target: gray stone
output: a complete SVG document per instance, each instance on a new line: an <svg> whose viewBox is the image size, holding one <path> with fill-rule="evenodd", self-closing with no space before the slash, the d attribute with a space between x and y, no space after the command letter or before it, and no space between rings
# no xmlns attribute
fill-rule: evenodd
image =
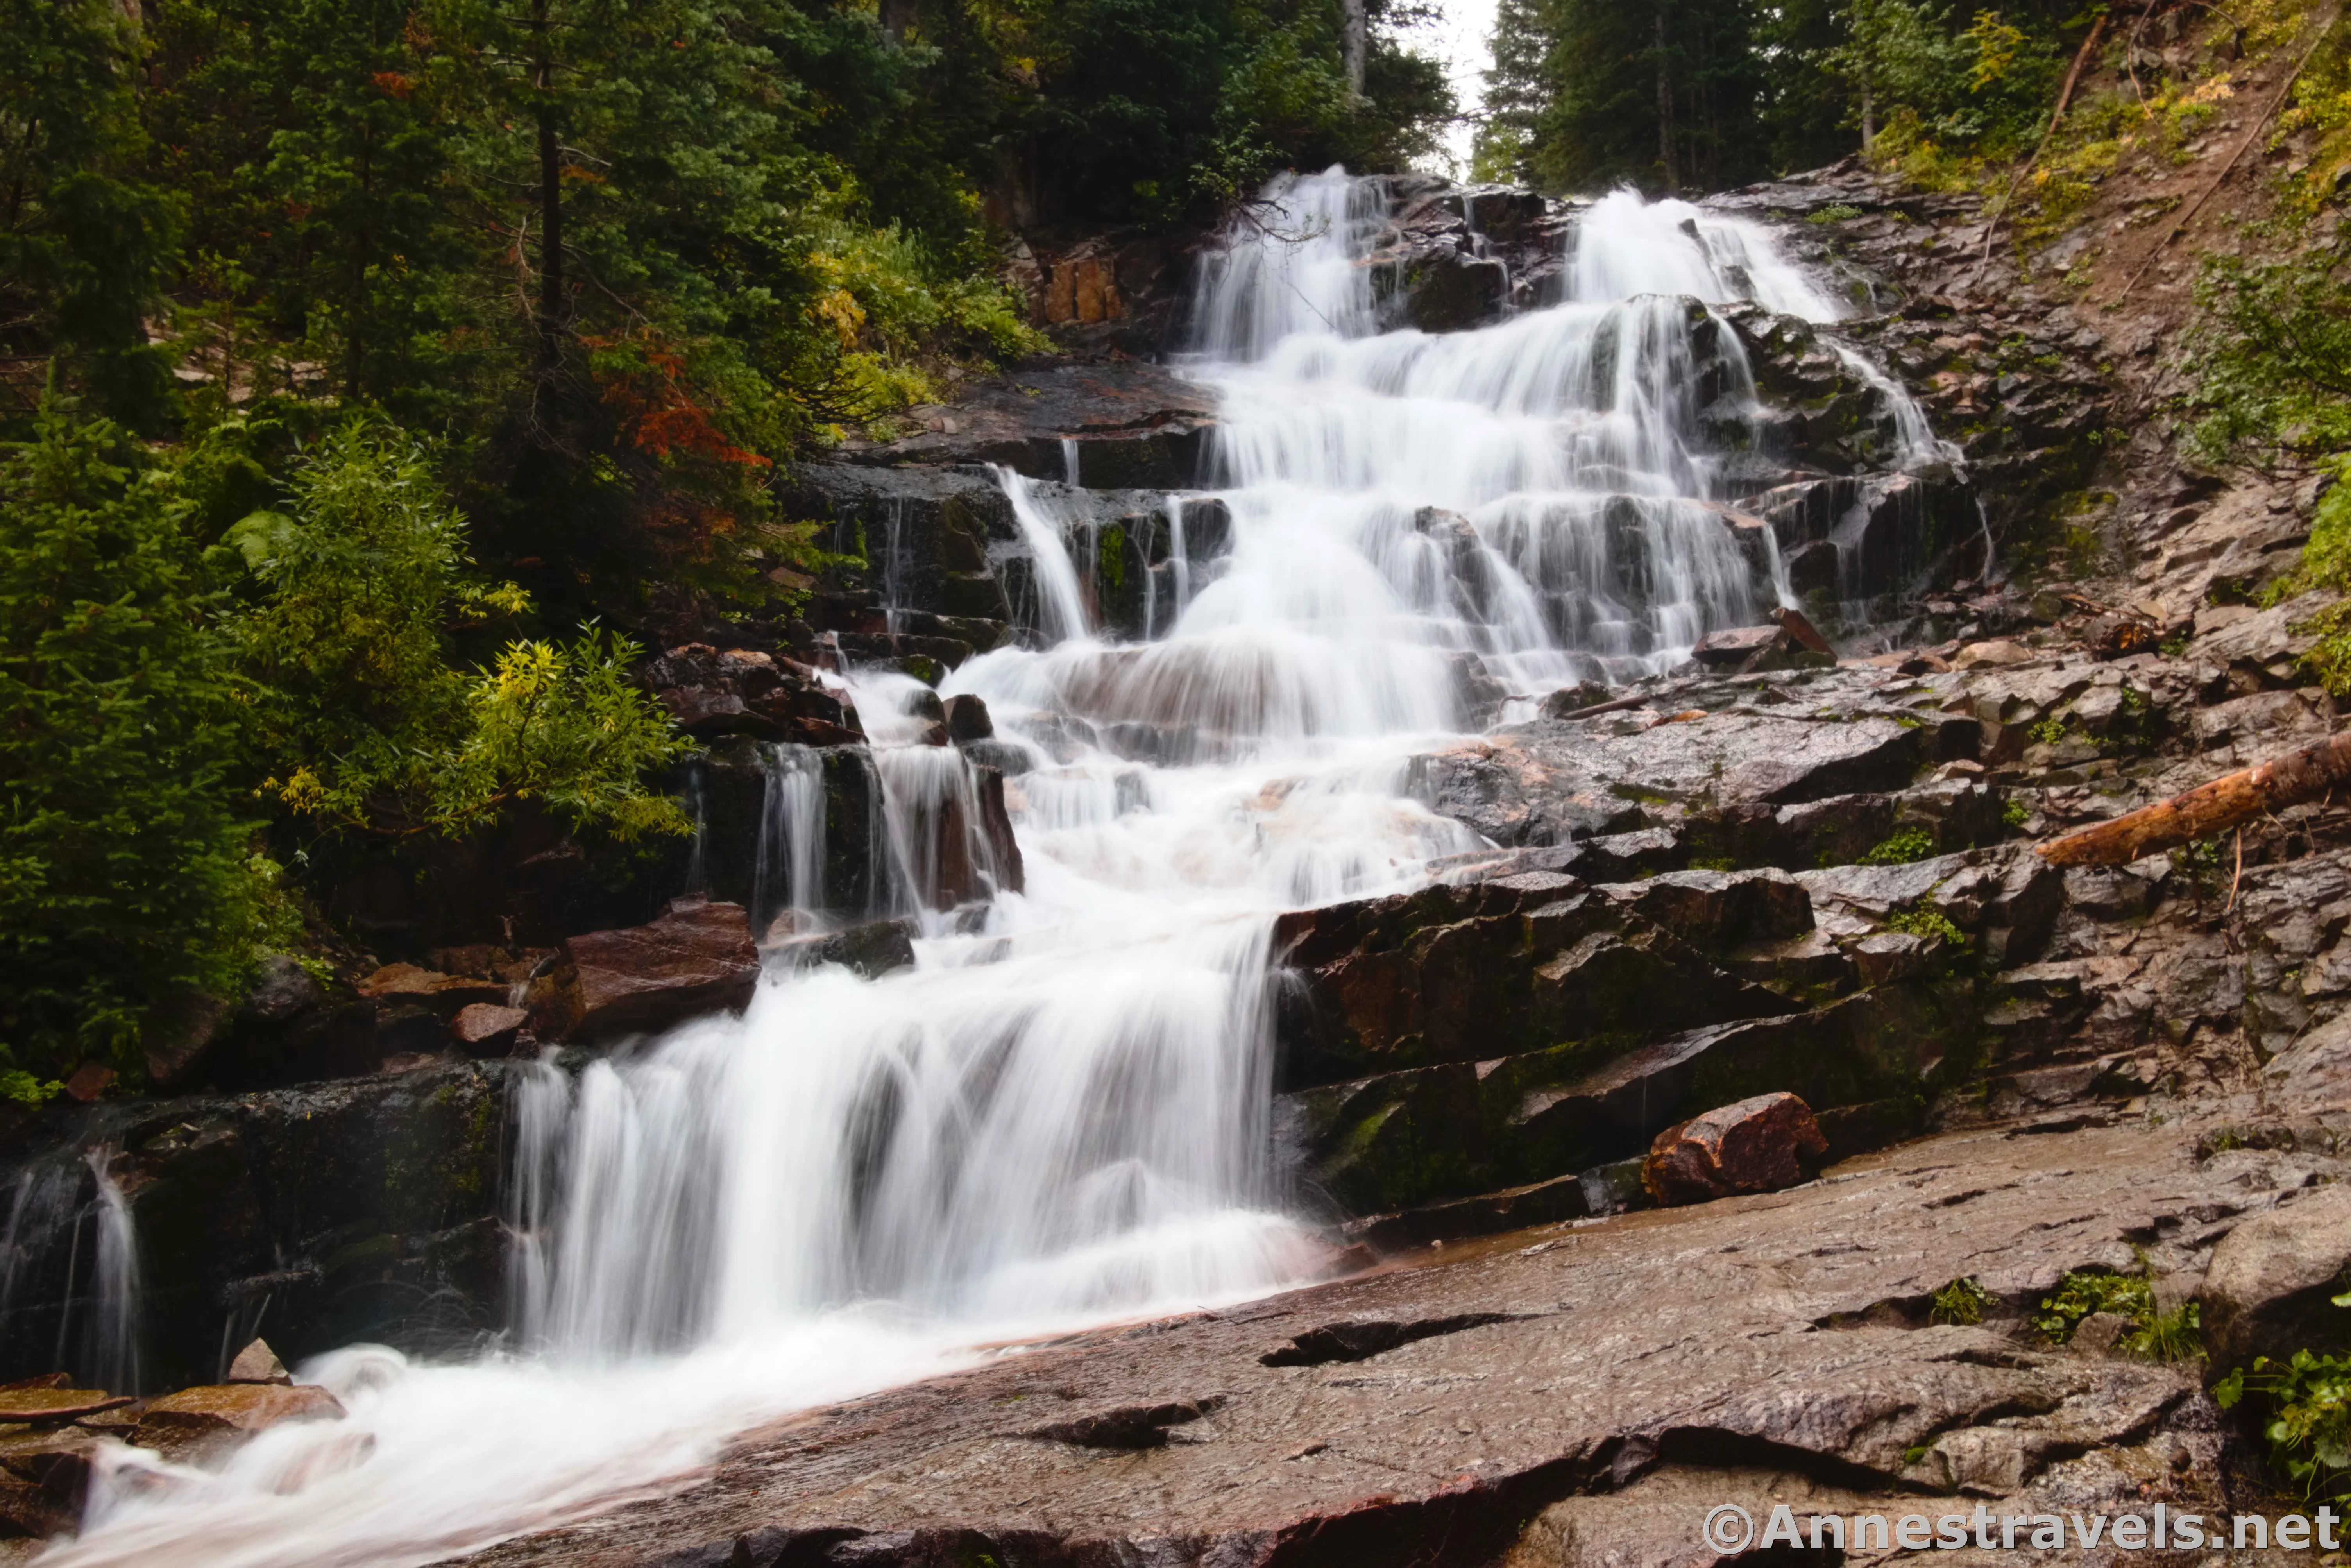
<svg viewBox="0 0 2351 1568"><path fill-rule="evenodd" d="M2303 1192L2272 1211L2240 1223L2216 1247L2200 1291L2203 1334L2215 1370L2251 1365L2258 1354L2281 1360L2304 1348L2325 1352L2351 1348L2351 1311L2330 1304L2333 1297L2351 1290L2345 1270L2351 1264L2351 1185L2337 1184Z"/></svg>

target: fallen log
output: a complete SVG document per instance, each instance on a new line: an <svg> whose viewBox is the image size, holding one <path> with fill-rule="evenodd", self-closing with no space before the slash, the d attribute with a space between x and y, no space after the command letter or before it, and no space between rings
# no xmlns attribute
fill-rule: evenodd
<svg viewBox="0 0 2351 1568"><path fill-rule="evenodd" d="M2225 830L2252 816L2320 797L2351 779L2351 730L2324 741L2220 779L2152 805L2036 846L2036 853L2058 866L2122 864Z"/></svg>

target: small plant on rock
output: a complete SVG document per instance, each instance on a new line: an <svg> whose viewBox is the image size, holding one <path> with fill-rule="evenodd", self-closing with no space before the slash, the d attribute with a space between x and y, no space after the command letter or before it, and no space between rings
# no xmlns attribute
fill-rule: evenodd
<svg viewBox="0 0 2351 1568"><path fill-rule="evenodd" d="M2301 1489L2304 1496L2351 1494L2351 1355L2318 1355L2304 1348L2283 1362L2257 1356L2251 1370L2235 1368L2213 1388L2215 1397L2223 1408L2233 1408L2249 1390L2268 1397L2272 1415L2262 1429L2273 1468ZM2351 1309L2351 1291L2333 1298L2334 1304Z"/></svg>
<svg viewBox="0 0 2351 1568"><path fill-rule="evenodd" d="M2031 1320L2033 1328L2053 1343L2069 1343L2084 1319L2098 1312L2109 1312L2126 1319L2132 1327L2115 1342L2117 1351L2149 1361L2181 1362L2202 1359L2199 1308L2189 1301L2168 1310L2158 1309L2147 1275L2077 1270L2067 1273Z"/></svg>
<svg viewBox="0 0 2351 1568"><path fill-rule="evenodd" d="M1972 1275L1954 1280L1937 1291L1933 1298L1929 1314L1930 1322L1940 1324L1972 1325L1980 1323L1996 1300Z"/></svg>
<svg viewBox="0 0 2351 1568"><path fill-rule="evenodd" d="M2011 797L2002 806L2002 820L2011 828L2022 828L2031 817L2031 810L2021 799Z"/></svg>
<svg viewBox="0 0 2351 1568"><path fill-rule="evenodd" d="M1929 940L1939 940L1954 946L1966 945L1966 936L1948 917L1937 911L1923 909L1909 909L1896 912L1886 921L1888 929Z"/></svg>
<svg viewBox="0 0 2351 1568"><path fill-rule="evenodd" d="M2200 1336L2200 1308L2193 1301L2182 1302L2168 1312L2155 1311L2118 1343L2126 1352L2151 1361L2183 1362L2204 1359L2205 1354Z"/></svg>
<svg viewBox="0 0 2351 1568"><path fill-rule="evenodd" d="M2069 1343L2083 1320L2098 1312L2110 1312L2138 1323L2154 1312L2151 1291L2145 1277L2074 1270L2063 1276L2054 1293L2041 1301L2041 1311L2031 1317L2032 1327L2052 1343Z"/></svg>
<svg viewBox="0 0 2351 1568"><path fill-rule="evenodd" d="M1938 852L1933 833L1926 827L1915 825L1899 829L1864 855L1860 863L1869 865L1886 865L1908 863L1932 857Z"/></svg>

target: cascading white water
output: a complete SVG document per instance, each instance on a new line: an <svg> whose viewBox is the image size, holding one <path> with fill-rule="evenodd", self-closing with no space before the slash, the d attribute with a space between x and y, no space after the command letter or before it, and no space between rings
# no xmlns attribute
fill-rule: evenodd
<svg viewBox="0 0 2351 1568"><path fill-rule="evenodd" d="M36 1310L35 1291L55 1302L58 1318L47 1352L53 1366L69 1367L95 1386L131 1393L143 1392L141 1381L138 1238L130 1206L110 1168L120 1149L104 1145L89 1150L78 1166L68 1163L43 1164L22 1171L0 1234L0 1328L19 1334L18 1315ZM37 1271L63 1251L63 1277L44 1292ZM86 1179L93 1196L83 1198Z"/></svg>
<svg viewBox="0 0 2351 1568"><path fill-rule="evenodd" d="M92 1327L92 1364L100 1388L137 1392L141 1389L138 1237L126 1196L111 1173L111 1163L120 1149L104 1145L89 1152L86 1159L96 1186L95 1219L97 1246L95 1261L96 1307Z"/></svg>
<svg viewBox="0 0 2351 1568"><path fill-rule="evenodd" d="M778 744L762 748L765 773L751 915L763 931L778 915L810 916L825 907L826 891L823 883L825 789L821 760L813 749L799 745Z"/></svg>
<svg viewBox="0 0 2351 1568"><path fill-rule="evenodd" d="M1102 641L1066 540L1074 524L1016 474L1001 477L1029 554L1040 646L998 649L955 671L943 689L986 697L1003 741L1035 759L1006 789L1027 869L1026 892L954 912L925 907L915 967L867 982L838 967L770 974L741 1019L710 1019L576 1073L538 1065L517 1083L510 1215L517 1354L462 1367L421 1368L386 1352L341 1352L309 1369L350 1405L350 1423L276 1428L209 1475L122 1453L102 1466L85 1539L53 1553L55 1564L422 1563L676 1481L750 1420L968 1360L973 1344L1070 1323L1246 1296L1313 1276L1324 1252L1284 1211L1270 1159L1269 934L1282 909L1416 886L1428 860L1478 844L1402 794L1409 757L1491 713L1496 685L1523 699L1591 671L1657 669L1708 628L1750 620L1772 580L1717 511L1720 457L1698 414L1701 365L1739 407L1750 387L1736 340L1697 304L1747 297L1824 319L1835 313L1755 228L1625 196L1597 203L1581 222L1566 299L1473 333L1381 332L1370 250L1385 214L1383 184L1337 172L1279 181L1202 267L1193 373L1217 387L1228 552L1207 573L1181 549L1142 644ZM876 755L898 908L939 903L938 826L971 775L956 751L925 745L910 681L867 671L851 681ZM809 770L777 755L758 896L799 908L816 882Z"/></svg>

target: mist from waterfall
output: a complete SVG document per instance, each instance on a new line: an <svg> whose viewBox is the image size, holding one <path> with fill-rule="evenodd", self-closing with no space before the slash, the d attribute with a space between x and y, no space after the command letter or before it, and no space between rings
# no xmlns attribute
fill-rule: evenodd
<svg viewBox="0 0 2351 1568"><path fill-rule="evenodd" d="M904 677L852 672L882 785L891 862L922 928L914 968L868 981L840 968L772 969L741 1018L710 1018L577 1070L531 1065L514 1089L510 1345L470 1366L423 1367L381 1349L338 1352L306 1369L350 1406L350 1422L275 1428L208 1475L125 1450L104 1461L86 1536L47 1563L421 1563L677 1483L755 1420L967 1363L985 1343L1244 1298L1318 1277L1329 1249L1290 1209L1270 1155L1270 932L1282 910L1415 887L1430 859L1479 847L1470 832L1405 797L1407 758L1583 675L1664 669L1709 628L1750 622L1774 591L1772 568L1723 517L1722 436L1701 411L1753 404L1739 340L1704 306L1743 298L1823 320L1835 309L1752 225L1620 194L1583 215L1562 302L1467 333L1381 331L1382 280L1367 259L1387 213L1384 184L1333 172L1278 180L1202 265L1188 371L1220 393L1214 489L1232 517L1228 550L1185 565L1139 644L1102 637L1069 544L1075 526L1017 474L1001 477L1030 556L1040 641L971 659L941 689L980 695L1030 768L1007 783L1027 889L941 908L931 835L971 776L958 751L923 744ZM778 750L771 760L757 914L820 909L821 783L810 757Z"/></svg>

